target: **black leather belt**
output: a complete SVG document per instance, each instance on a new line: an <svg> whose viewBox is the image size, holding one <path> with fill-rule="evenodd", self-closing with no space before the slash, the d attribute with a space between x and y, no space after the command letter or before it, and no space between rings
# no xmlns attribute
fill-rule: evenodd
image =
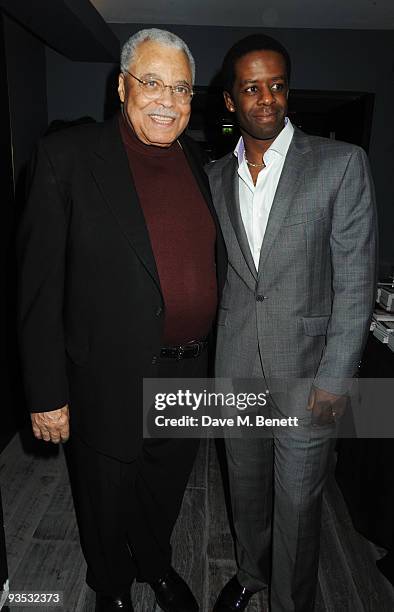
<svg viewBox="0 0 394 612"><path fill-rule="evenodd" d="M184 345L174 346L162 347L160 351L160 357L163 358L177 359L178 360L198 357L205 348L207 347L208 343L207 341L193 341Z"/></svg>

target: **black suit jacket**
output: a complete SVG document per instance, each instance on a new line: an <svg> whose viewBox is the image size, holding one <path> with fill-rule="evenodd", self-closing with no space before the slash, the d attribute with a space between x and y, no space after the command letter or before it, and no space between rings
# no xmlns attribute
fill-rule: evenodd
<svg viewBox="0 0 394 612"><path fill-rule="evenodd" d="M26 395L30 412L49 411L70 403L71 427L89 444L103 453L128 461L136 457L141 441L142 378L157 376L157 354L162 343L164 303L147 228L129 168L116 117L107 122L73 127L47 136L39 143L34 162L31 189L19 230L17 245L19 264L19 334ZM216 258L219 294L223 286L226 273L226 257L224 243L211 199L208 183L200 162L195 143L183 136L180 141L197 182L214 219L217 231Z"/></svg>

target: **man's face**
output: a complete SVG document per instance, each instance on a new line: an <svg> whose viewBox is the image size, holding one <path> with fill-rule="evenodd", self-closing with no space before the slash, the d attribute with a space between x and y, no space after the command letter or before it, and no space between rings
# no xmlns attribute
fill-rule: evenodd
<svg viewBox="0 0 394 612"><path fill-rule="evenodd" d="M285 118L287 111L287 103L288 89L285 60L279 52L263 50L250 52L239 59L235 65L235 80L232 92L223 92L227 109L231 112L236 112L238 121L242 134L259 140L269 140L273 141L283 128L285 124Z"/></svg>
<svg viewBox="0 0 394 612"><path fill-rule="evenodd" d="M136 135L144 144L166 147L171 145L185 129L189 120L191 109L190 102L182 103L167 87L159 98L155 100L148 99L140 83L127 73L124 75L120 73L118 91L120 99L124 104L124 112ZM190 67L186 54L181 50L150 41L145 41L139 45L134 59L128 69L132 74L142 80L159 79L166 85L186 85L192 86L192 76Z"/></svg>

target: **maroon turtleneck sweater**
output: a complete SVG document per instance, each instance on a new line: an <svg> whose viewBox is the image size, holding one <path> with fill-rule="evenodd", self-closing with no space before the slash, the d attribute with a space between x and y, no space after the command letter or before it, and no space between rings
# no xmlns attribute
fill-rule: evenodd
<svg viewBox="0 0 394 612"><path fill-rule="evenodd" d="M165 304L165 319L163 345L183 344L189 341L205 339L211 328L217 305L217 286L215 264L215 248L216 232L214 222L181 147L177 141L167 148L146 145L139 140L122 115L119 118L120 131L127 154L130 168L147 225Z"/></svg>

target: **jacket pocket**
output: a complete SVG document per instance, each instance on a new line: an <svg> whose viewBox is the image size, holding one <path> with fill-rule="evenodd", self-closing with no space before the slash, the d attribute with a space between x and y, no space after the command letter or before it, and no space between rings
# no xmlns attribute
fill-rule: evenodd
<svg viewBox="0 0 394 612"><path fill-rule="evenodd" d="M297 213L289 214L283 221L283 226L288 226L295 225L303 223L314 222L322 219L326 216L325 213L325 209L321 208L316 208L309 211L305 211Z"/></svg>
<svg viewBox="0 0 394 612"><path fill-rule="evenodd" d="M326 334L328 325L331 315L322 315L324 316L319 316L303 317L302 320L304 329L304 333L309 336L317 336Z"/></svg>

